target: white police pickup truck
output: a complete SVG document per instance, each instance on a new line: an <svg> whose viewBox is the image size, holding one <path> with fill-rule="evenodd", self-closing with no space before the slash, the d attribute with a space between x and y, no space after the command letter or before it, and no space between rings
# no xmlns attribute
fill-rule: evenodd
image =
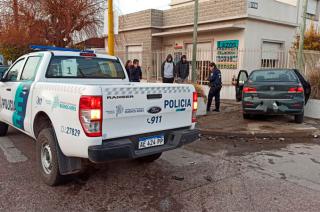
<svg viewBox="0 0 320 212"><path fill-rule="evenodd" d="M82 168L84 159L88 159L92 162L97 163L121 159L136 159L146 162L151 162L159 158L162 152L174 149L197 140L199 136L199 131L195 129L197 102L197 93L192 85L172 84L156 84L130 83L124 69L123 65L117 57L102 55L97 55L92 52L82 52L77 50L51 47L33 46L37 51L20 57L8 70L1 79L0 86L0 136L6 136L9 125L36 139L36 149L37 161L43 181L49 185L58 185L64 176L79 172Z"/></svg>

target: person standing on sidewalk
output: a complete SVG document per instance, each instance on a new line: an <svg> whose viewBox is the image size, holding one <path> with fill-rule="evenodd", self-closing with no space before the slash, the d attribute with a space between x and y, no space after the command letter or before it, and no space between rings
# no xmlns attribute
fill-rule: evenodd
<svg viewBox="0 0 320 212"><path fill-rule="evenodd" d="M176 72L178 79L177 81L180 83L185 83L187 80L189 76L189 62L187 60L186 55L183 55L181 58L181 59L176 66Z"/></svg>
<svg viewBox="0 0 320 212"><path fill-rule="evenodd" d="M140 66L139 65L139 61L138 59L134 59L133 61L133 65L131 69L130 70L130 82L140 82L140 81L142 78L142 71Z"/></svg>
<svg viewBox="0 0 320 212"><path fill-rule="evenodd" d="M222 86L221 71L219 70L214 62L210 63L209 67L211 71L211 72L208 79L210 88L209 94L208 95L207 112L210 112L211 104L212 104L213 96L215 99L215 112L220 112L220 94Z"/></svg>
<svg viewBox="0 0 320 212"><path fill-rule="evenodd" d="M125 68L128 76L129 78L130 81L130 71L132 67L133 64L131 60L127 60L126 65L125 63Z"/></svg>
<svg viewBox="0 0 320 212"><path fill-rule="evenodd" d="M163 81L163 83L172 83L174 82L175 72L175 65L173 61L173 58L171 54L169 54L166 59L163 63L161 67L161 73Z"/></svg>

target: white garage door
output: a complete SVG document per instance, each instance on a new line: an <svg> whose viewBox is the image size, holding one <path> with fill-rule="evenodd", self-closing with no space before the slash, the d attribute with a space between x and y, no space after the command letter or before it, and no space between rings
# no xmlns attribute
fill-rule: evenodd
<svg viewBox="0 0 320 212"><path fill-rule="evenodd" d="M197 46L197 61L212 61L212 51L211 42L206 42L204 43L198 43ZM187 44L186 49L186 54L190 61L192 58L192 56L193 44Z"/></svg>
<svg viewBox="0 0 320 212"><path fill-rule="evenodd" d="M134 45L130 46L127 46L127 59L130 60L138 59L140 61L140 65L142 65L142 46L140 45Z"/></svg>
<svg viewBox="0 0 320 212"><path fill-rule="evenodd" d="M282 54L281 53L282 49L282 45L281 43L269 42L263 42L262 47L262 57L261 66L265 68L275 68L279 66L279 63L282 58L281 59Z"/></svg>

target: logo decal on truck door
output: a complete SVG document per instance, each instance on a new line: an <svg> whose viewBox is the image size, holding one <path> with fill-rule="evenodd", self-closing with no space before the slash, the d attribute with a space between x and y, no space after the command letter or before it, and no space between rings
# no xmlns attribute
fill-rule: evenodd
<svg viewBox="0 0 320 212"><path fill-rule="evenodd" d="M15 110L13 114L13 125L18 128L24 130L24 123L26 112L29 94L30 93L30 89L32 82L29 82L25 83L20 83L18 87L15 96L14 104Z"/></svg>
<svg viewBox="0 0 320 212"><path fill-rule="evenodd" d="M61 109L73 111L77 111L77 106L74 104L61 101L60 100L58 96L55 96L53 100L52 107L52 109L60 108Z"/></svg>

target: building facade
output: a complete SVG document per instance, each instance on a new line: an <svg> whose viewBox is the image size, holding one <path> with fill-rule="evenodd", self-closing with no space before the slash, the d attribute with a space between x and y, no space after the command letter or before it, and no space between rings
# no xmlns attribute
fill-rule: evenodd
<svg viewBox="0 0 320 212"><path fill-rule="evenodd" d="M289 50L292 46L301 20L302 8L302 0L200 0L199 7L199 13L197 65L198 69L205 69L208 62L215 61L222 71L224 84L229 85L233 76L237 74L240 69L250 70L259 67L275 67L288 58L279 58L279 52ZM162 11L152 9L125 15L119 17L119 33L116 37L116 47L117 53L123 60L137 58L141 61L145 78L158 78L161 62L168 53L172 54L176 60L185 53L191 60L194 11L194 0L172 0L170 9ZM312 18L317 26L318 24L319 4L318 0L309 0L308 14L309 26ZM207 76L201 75L197 78L204 81Z"/></svg>

